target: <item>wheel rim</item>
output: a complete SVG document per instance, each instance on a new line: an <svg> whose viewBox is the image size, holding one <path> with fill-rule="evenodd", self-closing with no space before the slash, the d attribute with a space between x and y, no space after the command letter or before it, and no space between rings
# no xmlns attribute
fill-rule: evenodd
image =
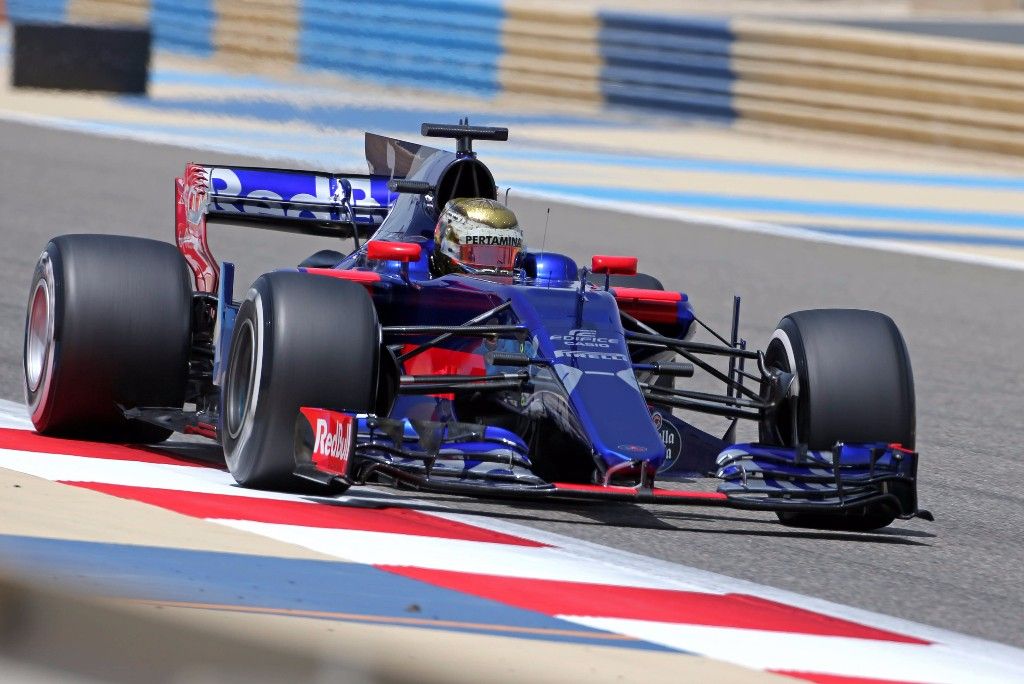
<svg viewBox="0 0 1024 684"><path fill-rule="evenodd" d="M244 320L238 332L238 343L231 358L226 385L227 391L225 403L226 423L229 436L235 440L241 433L250 404L255 383L255 333L251 320Z"/></svg>
<svg viewBox="0 0 1024 684"><path fill-rule="evenodd" d="M799 440L794 427L798 403L794 396L783 401L776 409L774 425L783 446L797 446ZM773 337L765 352L765 365L769 368L773 368L790 373L796 373L794 365L789 358L789 353L784 344L779 338Z"/></svg>
<svg viewBox="0 0 1024 684"><path fill-rule="evenodd" d="M25 366L26 380L29 391L33 393L37 392L41 384L53 341L53 327L52 323L53 309L50 289L45 279L40 279L37 283L32 295L26 334L25 357Z"/></svg>

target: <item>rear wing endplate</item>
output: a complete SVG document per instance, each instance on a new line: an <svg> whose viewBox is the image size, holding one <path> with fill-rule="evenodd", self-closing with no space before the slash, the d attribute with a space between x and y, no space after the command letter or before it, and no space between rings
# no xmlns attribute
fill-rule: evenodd
<svg viewBox="0 0 1024 684"><path fill-rule="evenodd" d="M253 167L188 164L183 175L175 179L176 237L178 245L194 274L197 291L211 293L216 291L220 271L209 249L206 237L206 222L237 224L309 235L347 238L372 235L387 214L397 195L388 189L389 176L355 174L337 175L317 172Z"/></svg>

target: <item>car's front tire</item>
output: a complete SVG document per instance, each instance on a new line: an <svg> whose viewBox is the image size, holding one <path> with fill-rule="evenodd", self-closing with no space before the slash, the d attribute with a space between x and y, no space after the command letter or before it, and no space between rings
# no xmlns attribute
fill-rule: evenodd
<svg viewBox="0 0 1024 684"><path fill-rule="evenodd" d="M83 234L59 236L48 243L37 262L29 295L23 352L23 377L26 400L35 429L40 433L121 442L155 443L166 439L172 432L159 427L125 419L119 406L182 407L186 392L191 322L191 286L184 260L176 248L166 243L134 237Z"/></svg>
<svg viewBox="0 0 1024 684"><path fill-rule="evenodd" d="M913 376L907 347L897 325L886 315L872 311L845 309L823 309L791 313L781 320L765 352L765 366L796 374L792 397L784 401L770 421L762 422L760 438L763 443L791 446L802 444L813 450L829 450L837 443L897 443L911 450L915 445L915 397ZM891 524L897 513L891 507L878 506L868 510L846 515L795 512L779 513L780 521L790 526L850 530L872 530Z"/></svg>
<svg viewBox="0 0 1024 684"><path fill-rule="evenodd" d="M338 279L293 272L276 272L261 276L252 286L236 317L223 390L222 441L228 468L237 482L247 487L290 490L309 486L293 475L295 422L301 406L357 412L372 412L376 404L380 359L380 328L372 301L361 285Z"/></svg>

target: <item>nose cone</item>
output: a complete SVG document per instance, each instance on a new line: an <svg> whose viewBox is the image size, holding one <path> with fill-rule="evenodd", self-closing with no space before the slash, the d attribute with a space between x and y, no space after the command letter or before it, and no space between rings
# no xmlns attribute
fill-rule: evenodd
<svg viewBox="0 0 1024 684"><path fill-rule="evenodd" d="M569 406L577 422L594 454L596 464L603 473L613 469L628 469L629 464L639 460L656 470L665 459L665 448L637 382L626 343L618 308L613 294L600 290L585 290L582 302L577 284L571 287L516 287L511 297L516 315L533 331L539 355L549 360L568 397Z"/></svg>
<svg viewBox="0 0 1024 684"><path fill-rule="evenodd" d="M591 441L595 454L605 469L614 468L633 461L649 463L656 470L665 459L665 446L655 427L627 356L619 353L613 353L606 358L594 357L575 359L575 365L556 363L554 369L569 393L570 402Z"/></svg>

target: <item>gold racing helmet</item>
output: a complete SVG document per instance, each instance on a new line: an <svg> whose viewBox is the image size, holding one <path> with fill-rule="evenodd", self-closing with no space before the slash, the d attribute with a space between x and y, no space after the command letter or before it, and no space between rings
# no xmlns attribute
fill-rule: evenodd
<svg viewBox="0 0 1024 684"><path fill-rule="evenodd" d="M444 207L435 229L435 248L432 258L434 269L437 275L467 271L504 274L511 273L517 257L523 246L523 232L514 213L505 206L494 200L483 198L457 198L449 201Z"/></svg>

